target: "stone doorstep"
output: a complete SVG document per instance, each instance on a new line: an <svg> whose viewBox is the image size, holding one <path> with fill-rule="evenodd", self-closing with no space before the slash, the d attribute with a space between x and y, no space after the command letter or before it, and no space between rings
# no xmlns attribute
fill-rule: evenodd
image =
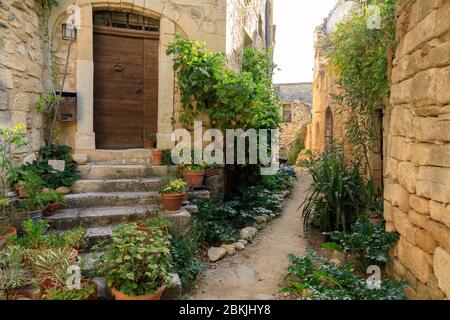
<svg viewBox="0 0 450 320"><path fill-rule="evenodd" d="M68 202L68 208L75 208L100 207L108 206L112 207L117 206L125 206L148 205L159 203L160 198L157 192L149 191L151 192L94 192L66 195L65 197Z"/></svg>
<svg viewBox="0 0 450 320"><path fill-rule="evenodd" d="M75 183L72 187L72 192L76 194L80 193L91 192L144 192L153 191L159 187L161 183L161 178L157 177L152 178L132 179L117 179L95 180L80 180Z"/></svg>
<svg viewBox="0 0 450 320"><path fill-rule="evenodd" d="M118 161L139 159L139 160L143 159L147 159L151 162L152 154L152 150L148 149L136 149L114 150L106 150L96 149L94 150L78 150L77 153L81 153L87 155L90 162L114 161Z"/></svg>
<svg viewBox="0 0 450 320"><path fill-rule="evenodd" d="M100 207L94 208L72 209L59 210L55 215L46 218L46 219L52 227L58 230L66 230L83 224L86 227L99 227L108 226L124 222L131 222L149 218L155 215L160 209L158 205L150 205L148 206L120 207Z"/></svg>
<svg viewBox="0 0 450 320"><path fill-rule="evenodd" d="M82 179L95 180L120 179L136 179L158 176L167 176L169 172L168 166L155 166L147 164L131 164L127 165L117 164L100 164L88 163L87 165L78 165Z"/></svg>

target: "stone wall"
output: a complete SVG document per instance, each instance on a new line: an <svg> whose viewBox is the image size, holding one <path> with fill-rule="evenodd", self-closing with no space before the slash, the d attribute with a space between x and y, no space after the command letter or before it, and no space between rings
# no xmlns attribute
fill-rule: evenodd
<svg viewBox="0 0 450 320"><path fill-rule="evenodd" d="M22 157L39 149L43 141L43 128L42 116L36 111L36 103L43 90L42 78L44 61L41 10L39 2L32 0L1 0L0 5L0 127L10 127L22 123L26 125L27 130L28 146L21 149L18 155Z"/></svg>
<svg viewBox="0 0 450 320"><path fill-rule="evenodd" d="M388 230L397 230L401 236L398 244L392 253L390 272L397 278L407 279L410 285L407 292L410 299L439 299L450 298L450 108L450 0L403 0L398 2L398 26L397 35L399 43L395 56L392 78L391 106L387 111L386 118L387 140L385 180L385 216Z"/></svg>
<svg viewBox="0 0 450 320"><path fill-rule="evenodd" d="M289 106L291 110L291 122L285 122L281 124L280 129L280 149L282 150L287 148L293 144L296 134L302 127L311 123L311 119L312 117L311 113L310 106L304 103L294 101L289 103L287 102L281 102L284 107Z"/></svg>

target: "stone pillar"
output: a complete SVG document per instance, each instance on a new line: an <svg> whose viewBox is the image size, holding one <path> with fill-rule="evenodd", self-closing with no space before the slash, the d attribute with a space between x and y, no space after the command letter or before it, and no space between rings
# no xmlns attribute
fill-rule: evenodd
<svg viewBox="0 0 450 320"><path fill-rule="evenodd" d="M159 69L158 94L158 121L157 144L158 149L167 149L172 147L171 136L173 130L171 122L171 118L173 117L174 109L174 74L172 57L166 56L167 45L174 41L175 24L167 18L163 16L160 22L160 36Z"/></svg>
<svg viewBox="0 0 450 320"><path fill-rule="evenodd" d="M94 112L94 99L93 95L94 81L93 46L92 4L87 4L80 7L80 27L77 31L77 54L76 67L78 114L77 130L75 140L75 150L90 149L95 149L95 135L93 125L94 120L93 116Z"/></svg>

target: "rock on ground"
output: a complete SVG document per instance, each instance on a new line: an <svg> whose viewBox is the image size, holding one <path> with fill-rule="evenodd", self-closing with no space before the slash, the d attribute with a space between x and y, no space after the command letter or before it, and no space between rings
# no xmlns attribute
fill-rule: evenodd
<svg viewBox="0 0 450 320"><path fill-rule="evenodd" d="M240 235L243 239L248 240L252 240L255 235L257 234L258 230L254 227L245 227L247 228L243 228L240 232Z"/></svg>
<svg viewBox="0 0 450 320"><path fill-rule="evenodd" d="M225 256L227 252L225 248L221 247L212 247L208 249L208 254L207 252L208 257L211 262L215 262L221 259Z"/></svg>

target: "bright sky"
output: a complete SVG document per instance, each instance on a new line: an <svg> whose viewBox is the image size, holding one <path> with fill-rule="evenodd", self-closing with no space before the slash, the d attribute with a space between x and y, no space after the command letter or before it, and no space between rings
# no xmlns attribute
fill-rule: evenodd
<svg viewBox="0 0 450 320"><path fill-rule="evenodd" d="M313 78L314 52L314 31L316 27L323 23L323 21L335 4L337 0L316 0L312 1L300 0L274 0L274 23L276 26L276 44L274 54L274 60L280 70L275 72L274 79L274 83L312 82Z"/></svg>

